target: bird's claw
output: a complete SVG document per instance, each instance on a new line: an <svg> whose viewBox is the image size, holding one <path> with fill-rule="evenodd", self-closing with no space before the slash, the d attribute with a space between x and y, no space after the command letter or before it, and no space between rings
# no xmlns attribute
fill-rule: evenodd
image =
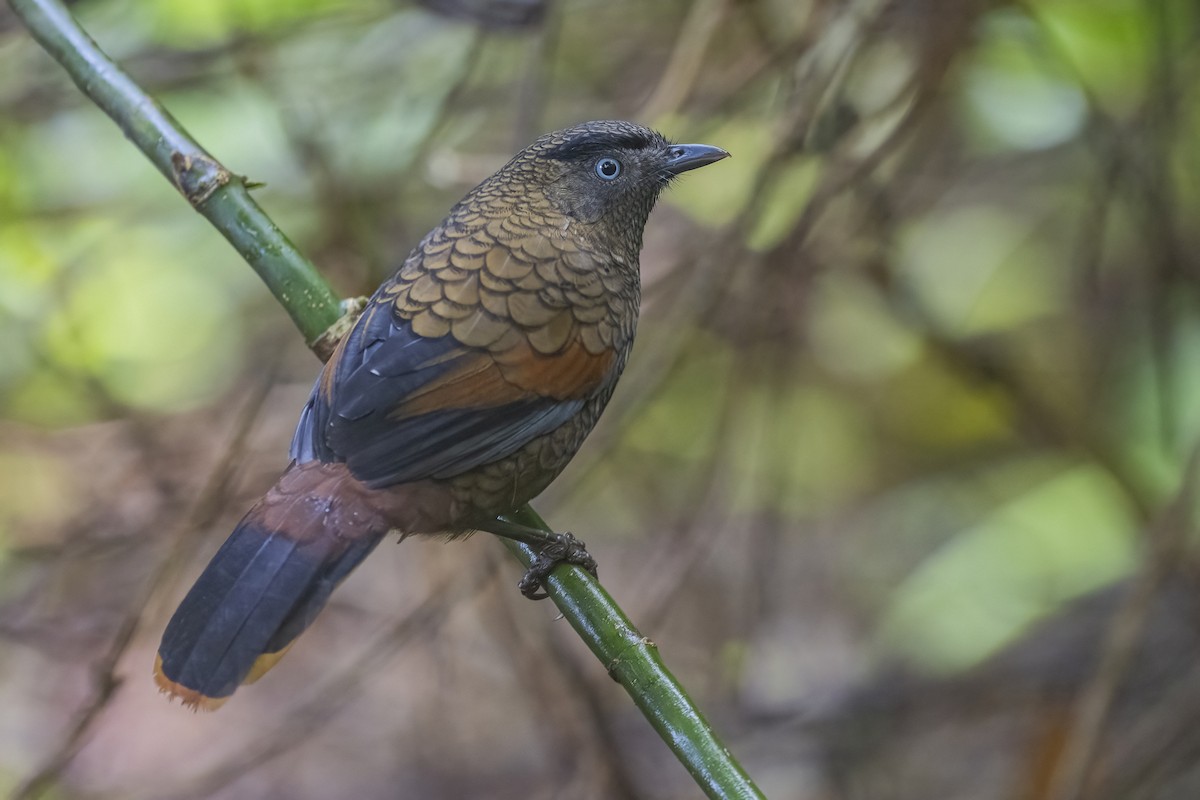
<svg viewBox="0 0 1200 800"><path fill-rule="evenodd" d="M584 543L570 533L556 533L553 541L545 545L533 560L518 586L522 594L529 599L536 600L546 599L549 595L541 590L554 567L561 563L567 563L581 567L594 577L597 577L597 562L587 551Z"/></svg>

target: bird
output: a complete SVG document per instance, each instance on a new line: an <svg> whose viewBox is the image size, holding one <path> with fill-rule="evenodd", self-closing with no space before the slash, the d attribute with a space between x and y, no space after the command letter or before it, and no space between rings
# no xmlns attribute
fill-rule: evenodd
<svg viewBox="0 0 1200 800"><path fill-rule="evenodd" d="M500 518L539 495L564 468L597 422L630 355L641 302L639 258L646 221L661 192L680 174L728 157L719 146L673 143L657 132L629 121L591 121L542 135L463 197L379 288L328 359L303 407L290 448L290 463L277 482L244 516L189 590L165 628L153 670L159 690L193 709L214 710L242 684L254 682L275 665L320 612L337 586L388 534L461 536L483 530L532 544L538 554L519 586L529 598L543 598L542 583L559 561L577 564L595 574L595 562L574 536L528 528Z"/></svg>

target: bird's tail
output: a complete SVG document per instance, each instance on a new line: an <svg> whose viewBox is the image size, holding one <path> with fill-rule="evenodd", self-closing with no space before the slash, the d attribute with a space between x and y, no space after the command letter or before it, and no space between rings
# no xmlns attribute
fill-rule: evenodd
<svg viewBox="0 0 1200 800"><path fill-rule="evenodd" d="M240 684L253 682L274 666L325 605L334 588L366 557L386 534L389 526L346 484L353 480L342 465L309 464L292 466L273 489L247 513L190 590L166 627L155 664L155 680L162 691L182 699L184 705L210 711L220 706Z"/></svg>

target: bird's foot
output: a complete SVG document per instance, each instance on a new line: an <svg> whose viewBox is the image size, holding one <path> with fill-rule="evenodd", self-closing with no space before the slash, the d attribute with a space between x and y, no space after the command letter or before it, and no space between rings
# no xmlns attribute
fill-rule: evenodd
<svg viewBox="0 0 1200 800"><path fill-rule="evenodd" d="M564 563L580 566L594 577L598 576L596 561L587 551L584 544L570 533L557 533L516 523L500 518L494 518L476 522L477 528L527 545L537 553L524 576L518 585L522 593L531 599L545 599L548 595L542 590L549 575L557 564Z"/></svg>
<svg viewBox="0 0 1200 800"><path fill-rule="evenodd" d="M587 551L584 543L570 533L548 534L551 539L539 552L532 561L527 571L517 586L523 595L532 600L542 600L550 596L542 589L553 568L562 562L581 567L597 578L597 562Z"/></svg>

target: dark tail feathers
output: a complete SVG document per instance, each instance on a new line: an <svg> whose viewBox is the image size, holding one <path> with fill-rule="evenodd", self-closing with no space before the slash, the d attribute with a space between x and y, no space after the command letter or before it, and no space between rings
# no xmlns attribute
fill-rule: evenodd
<svg viewBox="0 0 1200 800"><path fill-rule="evenodd" d="M334 588L372 551L388 530L368 510L351 508L337 495L339 481L298 475L323 468L292 467L276 487L245 516L192 587L166 627L155 663L155 679L162 691L182 699L185 706L210 710L219 707L241 683L254 682L274 665L323 608Z"/></svg>

